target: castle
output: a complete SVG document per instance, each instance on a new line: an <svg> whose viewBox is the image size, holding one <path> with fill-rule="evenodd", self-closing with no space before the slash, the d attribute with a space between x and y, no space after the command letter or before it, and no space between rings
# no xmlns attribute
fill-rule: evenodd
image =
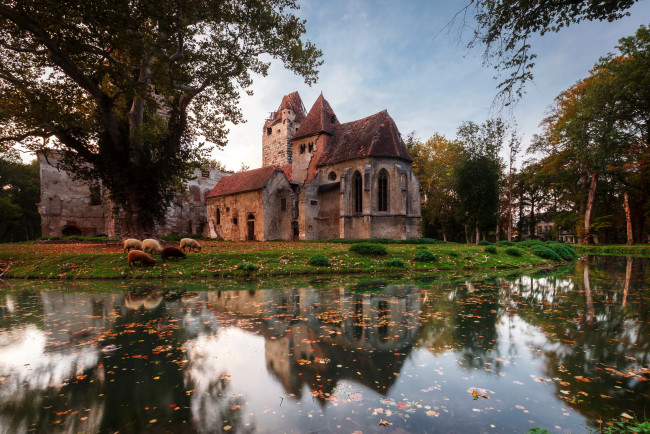
<svg viewBox="0 0 650 434"><path fill-rule="evenodd" d="M385 238L404 239L420 237L420 205L419 180L412 170L412 160L392 118L384 111L353 122L340 123L333 109L321 94L307 114L298 92L285 95L278 109L265 121L262 132L263 167L221 178L214 188L206 196L209 237L230 240L280 240L350 238Z"/></svg>

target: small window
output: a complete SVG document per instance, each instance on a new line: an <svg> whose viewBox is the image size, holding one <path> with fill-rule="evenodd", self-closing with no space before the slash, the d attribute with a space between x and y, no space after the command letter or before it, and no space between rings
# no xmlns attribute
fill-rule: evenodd
<svg viewBox="0 0 650 434"><path fill-rule="evenodd" d="M210 176L210 171L208 170L202 170L202 177L205 178L209 178Z"/></svg>
<svg viewBox="0 0 650 434"><path fill-rule="evenodd" d="M286 198L281 198L281 211L286 211Z"/></svg>
<svg viewBox="0 0 650 434"><path fill-rule="evenodd" d="M229 213L230 209L229 207L226 207L226 213Z"/></svg>
<svg viewBox="0 0 650 434"><path fill-rule="evenodd" d="M336 121L336 117L335 115L331 115L331 122L333 125Z"/></svg>
<svg viewBox="0 0 650 434"><path fill-rule="evenodd" d="M308 232L312 232L313 231L313 227L314 226L310 225L308 227Z"/></svg>
<svg viewBox="0 0 650 434"><path fill-rule="evenodd" d="M300 154L304 154L305 152L305 148L306 150L305 144L301 144L300 147Z"/></svg>
<svg viewBox="0 0 650 434"><path fill-rule="evenodd" d="M216 217L216 224L219 225L220 225L220 209L217 208Z"/></svg>
<svg viewBox="0 0 650 434"><path fill-rule="evenodd" d="M232 219L232 223L233 225L237 225L238 223L238 217L237 219L236 217Z"/></svg>
<svg viewBox="0 0 650 434"><path fill-rule="evenodd" d="M271 135L272 133L272 128L269 127L265 130L267 130L267 135Z"/></svg>
<svg viewBox="0 0 650 434"><path fill-rule="evenodd" d="M312 206L316 206L318 205L318 201L316 200L310 200L310 205Z"/></svg>
<svg viewBox="0 0 650 434"><path fill-rule="evenodd" d="M312 153L314 149L314 145L313 143L309 143L309 147L308 149L310 153Z"/></svg>
<svg viewBox="0 0 650 434"><path fill-rule="evenodd" d="M377 183L378 185L377 191L378 195L377 200L378 198L378 211L388 211L388 174L386 170L382 169L379 174Z"/></svg>
<svg viewBox="0 0 650 434"><path fill-rule="evenodd" d="M336 174L334 171L332 171L328 174L328 178L331 182L332 181L336 180L337 175Z"/></svg>

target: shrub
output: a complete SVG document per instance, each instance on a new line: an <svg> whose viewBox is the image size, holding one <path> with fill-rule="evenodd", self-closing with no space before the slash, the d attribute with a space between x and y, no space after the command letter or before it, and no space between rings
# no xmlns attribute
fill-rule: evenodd
<svg viewBox="0 0 650 434"><path fill-rule="evenodd" d="M328 259L322 254L315 254L310 258L309 263L310 265L322 267L327 267L331 265Z"/></svg>
<svg viewBox="0 0 650 434"><path fill-rule="evenodd" d="M351 246L349 250L356 253L367 255L378 256L382 256L387 254L387 250L385 246L378 244L365 243L356 244Z"/></svg>
<svg viewBox="0 0 650 434"><path fill-rule="evenodd" d="M428 250L417 250L415 254L414 259L415 261L422 262L431 262L436 261L436 256Z"/></svg>
<svg viewBox="0 0 650 434"><path fill-rule="evenodd" d="M560 256L563 260L568 261L577 257L578 255L572 247L568 245L556 242L546 243L546 247L550 248Z"/></svg>
<svg viewBox="0 0 650 434"><path fill-rule="evenodd" d="M492 243L488 241L484 240L482 240L478 242L477 245L483 246L487 246L492 245Z"/></svg>
<svg viewBox="0 0 650 434"><path fill-rule="evenodd" d="M486 253L495 254L497 253L497 250L495 246L491 245L487 245L484 249L484 250Z"/></svg>
<svg viewBox="0 0 650 434"><path fill-rule="evenodd" d="M454 257L458 257L459 255L459 253L455 251L450 251L448 254L449 256Z"/></svg>
<svg viewBox="0 0 650 434"><path fill-rule="evenodd" d="M522 256L522 254L521 250L515 247L509 247L505 249L505 253L511 256L518 257Z"/></svg>
<svg viewBox="0 0 650 434"><path fill-rule="evenodd" d="M506 240L502 240L495 243L497 246L508 247L513 246L516 244L512 241Z"/></svg>
<svg viewBox="0 0 650 434"><path fill-rule="evenodd" d="M252 272L257 271L259 267L258 266L251 263L240 263L237 267L237 269L248 273Z"/></svg>
<svg viewBox="0 0 650 434"><path fill-rule="evenodd" d="M403 268L407 265L406 264L402 259L395 258L397 259L391 259L386 261L385 264L387 266L392 267Z"/></svg>
<svg viewBox="0 0 650 434"><path fill-rule="evenodd" d="M540 240L526 240L518 243L519 246L527 248L531 247L535 245L543 245L544 243Z"/></svg>
<svg viewBox="0 0 650 434"><path fill-rule="evenodd" d="M562 258L553 250L546 246L542 245L533 245L530 249L532 253L539 257L552 260L557 262L561 262Z"/></svg>

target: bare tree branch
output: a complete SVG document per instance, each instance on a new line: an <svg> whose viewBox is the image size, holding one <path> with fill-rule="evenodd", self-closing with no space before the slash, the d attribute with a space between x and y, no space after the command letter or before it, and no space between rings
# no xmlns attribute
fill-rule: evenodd
<svg viewBox="0 0 650 434"><path fill-rule="evenodd" d="M44 49L40 50L31 49L12 46L4 42L0 41L0 46L13 51L25 53L29 53L37 55L42 55L47 54L48 50Z"/></svg>

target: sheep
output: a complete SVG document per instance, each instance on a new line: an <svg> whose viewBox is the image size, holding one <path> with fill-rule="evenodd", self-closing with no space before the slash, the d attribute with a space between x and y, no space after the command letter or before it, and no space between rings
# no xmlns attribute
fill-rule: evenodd
<svg viewBox="0 0 650 434"><path fill-rule="evenodd" d="M142 243L142 251L147 252L151 251L152 253L156 253L160 254L162 252L162 248L158 241L154 239L145 239Z"/></svg>
<svg viewBox="0 0 650 434"><path fill-rule="evenodd" d="M124 240L124 253L128 252L133 249L134 250L142 250L142 242L139 240L131 238Z"/></svg>
<svg viewBox="0 0 650 434"><path fill-rule="evenodd" d="M166 247L162 250L161 255L161 257L163 262L168 258L186 258L186 255L179 249L175 247Z"/></svg>
<svg viewBox="0 0 650 434"><path fill-rule="evenodd" d="M200 251L202 247L195 239L189 238L182 238L180 242L180 246L181 250L186 251L186 248L190 250L194 251L194 249L198 249L198 251Z"/></svg>
<svg viewBox="0 0 650 434"><path fill-rule="evenodd" d="M132 263L140 262L140 264L144 266L155 265L156 261L148 254L138 250L133 250L128 253L128 259L129 267L131 267Z"/></svg>

